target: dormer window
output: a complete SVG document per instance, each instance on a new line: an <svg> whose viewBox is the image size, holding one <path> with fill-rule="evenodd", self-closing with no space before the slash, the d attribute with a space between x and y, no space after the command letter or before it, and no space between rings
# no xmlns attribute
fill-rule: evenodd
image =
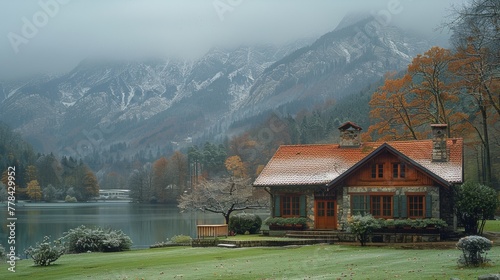
<svg viewBox="0 0 500 280"><path fill-rule="evenodd" d="M393 178L406 178L406 165L403 163L393 163L392 166L393 174Z"/></svg>
<svg viewBox="0 0 500 280"><path fill-rule="evenodd" d="M381 163L373 163L371 167L371 178L374 179L381 179L384 177L383 170L383 164Z"/></svg>

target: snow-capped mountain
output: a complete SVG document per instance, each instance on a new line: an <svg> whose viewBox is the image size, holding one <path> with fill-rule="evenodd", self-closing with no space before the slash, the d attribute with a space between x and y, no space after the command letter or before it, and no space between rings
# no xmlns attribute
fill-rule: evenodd
<svg viewBox="0 0 500 280"><path fill-rule="evenodd" d="M390 71L398 71L405 68L416 54L423 52L429 48L429 43L422 39L408 34L394 26L382 26L372 18L367 18L349 25L342 21L337 29L324 35L309 46L302 48L278 61L268 68L264 72L255 82L251 90L250 95L243 107L252 114L252 112L275 108L284 104L298 101L310 104L317 103L330 98L338 99L350 94L358 92L363 87L381 78L386 73Z"/></svg>
<svg viewBox="0 0 500 280"><path fill-rule="evenodd" d="M45 152L56 151L61 154L88 153L118 142L127 142L131 148L147 145L154 147L164 147L166 143L177 142L198 137L209 131L222 134L235 120L244 120L281 106L294 103L296 107L307 106L333 98L339 98L357 92L369 83L381 78L386 72L404 69L414 56L428 49L431 45L422 39L412 36L394 26L381 26L372 19L368 18L352 24L341 23L337 29L315 40L305 39L281 46L264 45L239 47L234 49L215 48L199 59L192 61L174 60L124 61L112 61L104 59L86 59L69 73L58 77L43 77L35 80L0 83L0 118L22 134L39 149Z"/></svg>

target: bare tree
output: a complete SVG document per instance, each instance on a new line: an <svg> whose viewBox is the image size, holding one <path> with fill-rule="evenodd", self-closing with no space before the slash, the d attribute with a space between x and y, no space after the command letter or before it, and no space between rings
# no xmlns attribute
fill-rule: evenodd
<svg viewBox="0 0 500 280"><path fill-rule="evenodd" d="M251 186L249 179L229 177L216 180L205 181L196 186L191 193L182 195L179 200L178 207L183 210L199 210L222 214L224 217L227 225L232 212L241 210L267 208L269 205L269 197L260 193Z"/></svg>

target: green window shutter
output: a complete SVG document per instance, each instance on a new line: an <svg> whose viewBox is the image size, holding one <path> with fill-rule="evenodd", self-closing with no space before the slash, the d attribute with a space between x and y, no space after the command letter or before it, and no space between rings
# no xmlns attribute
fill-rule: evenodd
<svg viewBox="0 0 500 280"><path fill-rule="evenodd" d="M401 195L399 199L401 204L400 211L400 217L403 218L407 218L408 209L407 208L407 197L405 195Z"/></svg>
<svg viewBox="0 0 500 280"><path fill-rule="evenodd" d="M305 195L301 195L300 198L299 202L300 212L300 216L302 217L306 217L306 197Z"/></svg>
<svg viewBox="0 0 500 280"><path fill-rule="evenodd" d="M430 195L426 195L425 200L426 200L425 209L425 217L427 218L431 218L432 216L432 196Z"/></svg>
<svg viewBox="0 0 500 280"><path fill-rule="evenodd" d="M371 215L370 199L370 196L368 195L364 196L363 195L363 199L365 203L364 207L365 211L364 215L365 214L366 214L370 213Z"/></svg>
<svg viewBox="0 0 500 280"><path fill-rule="evenodd" d="M274 198L274 216L276 217L280 217L281 215L281 208L280 197L279 195L275 195Z"/></svg>
<svg viewBox="0 0 500 280"><path fill-rule="evenodd" d="M393 196L393 216L394 218L398 218L400 215L399 207L400 201L399 197L400 196L397 195Z"/></svg>
<svg viewBox="0 0 500 280"><path fill-rule="evenodd" d="M360 196L355 195L351 195L351 214L354 215L356 214L355 211L359 210L360 200Z"/></svg>

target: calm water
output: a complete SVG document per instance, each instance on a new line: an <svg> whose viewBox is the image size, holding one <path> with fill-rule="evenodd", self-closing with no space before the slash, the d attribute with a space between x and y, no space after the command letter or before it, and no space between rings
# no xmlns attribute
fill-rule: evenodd
<svg viewBox="0 0 500 280"><path fill-rule="evenodd" d="M24 249L41 241L44 236L51 236L53 240L61 237L64 232L81 225L92 226L98 226L106 228L120 229L134 241L133 248L144 248L178 234L183 234L196 237L196 224L220 224L225 222L221 214L196 212L188 213L179 213L179 209L175 206L153 205L144 205L125 202L109 202L107 203L79 203L75 204L57 203L27 203L22 206L16 204L16 251L18 255L24 256ZM2 226L0 232L0 243L7 249L8 236L7 205L3 202L0 207L5 208L0 210L0 222ZM264 219L268 213L258 213Z"/></svg>

